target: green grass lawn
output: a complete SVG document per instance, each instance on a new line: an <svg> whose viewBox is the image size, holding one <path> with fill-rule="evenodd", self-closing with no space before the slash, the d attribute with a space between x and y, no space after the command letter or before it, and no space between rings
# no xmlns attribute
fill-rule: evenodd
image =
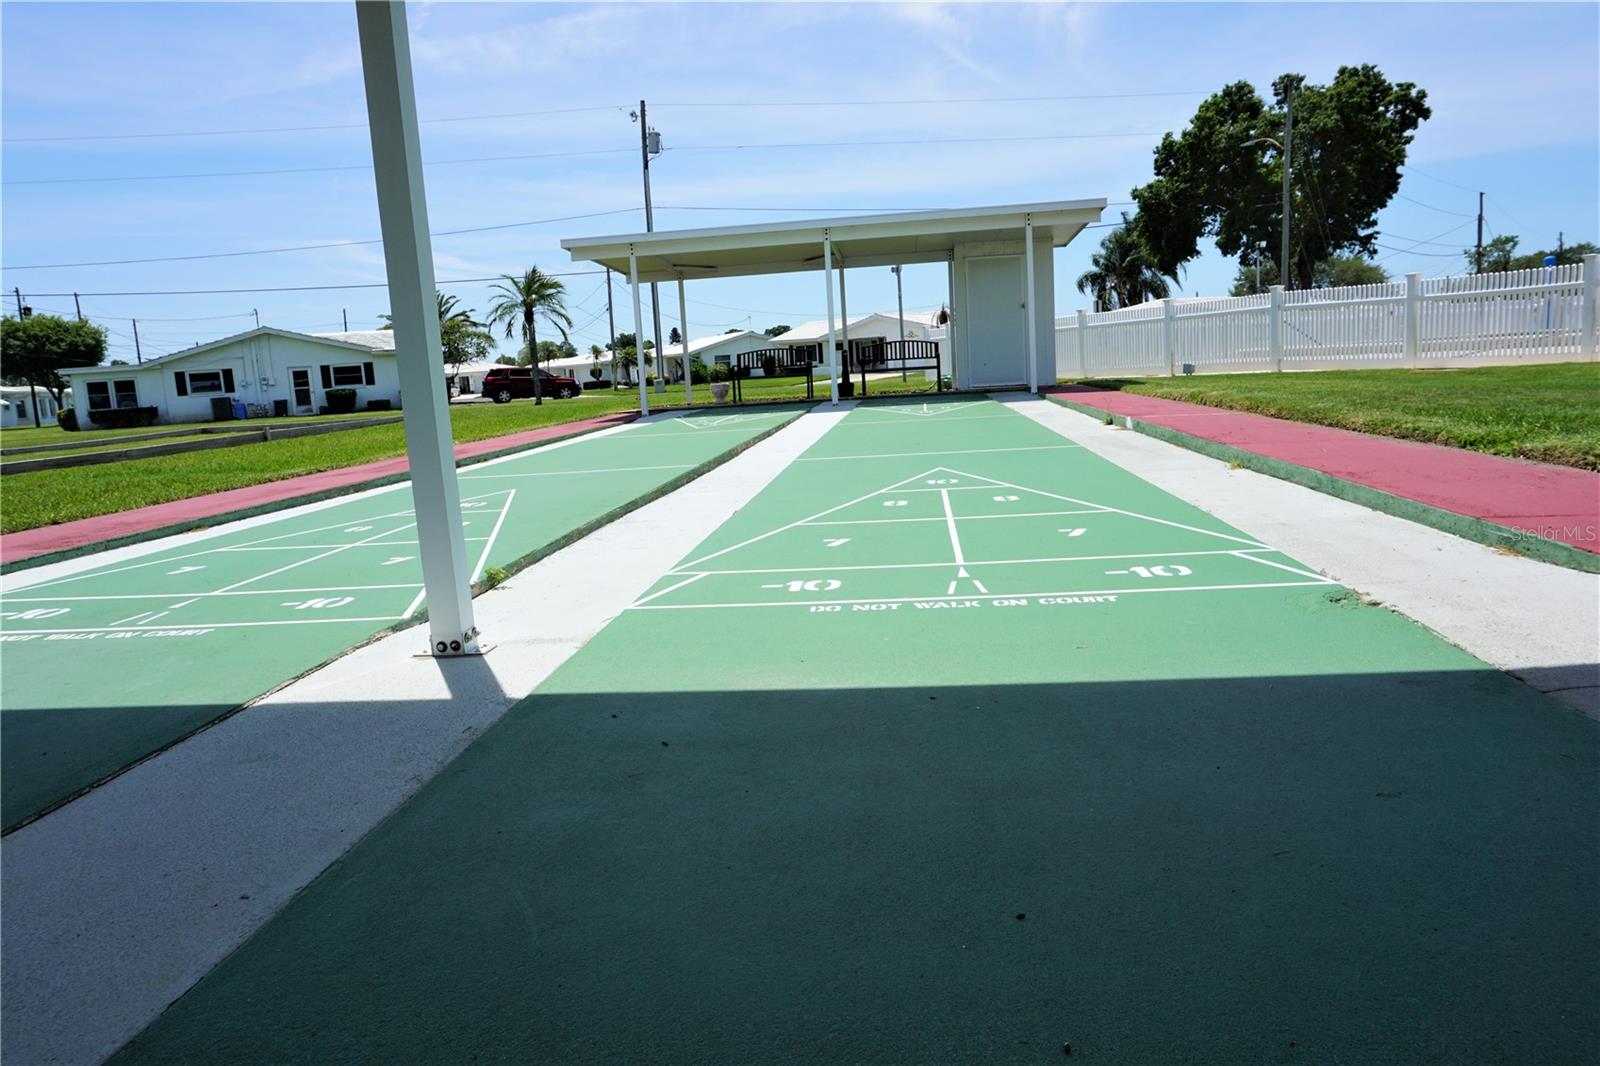
<svg viewBox="0 0 1600 1066"><path fill-rule="evenodd" d="M81 467L6 475L0 482L0 532L12 532L399 456L406 450L402 422L329 434ZM579 401L549 401L538 407L530 399L503 405L486 404L456 405L450 409L454 437L459 444L636 408L636 396L592 392Z"/></svg>
<svg viewBox="0 0 1600 1066"><path fill-rule="evenodd" d="M1360 370L1273 374L1236 374L1183 378L1086 380L1086 384L1394 437L1453 446L1499 455L1600 471L1600 363L1563 363L1450 370Z"/></svg>
<svg viewBox="0 0 1600 1066"><path fill-rule="evenodd" d="M193 428L211 423L163 425L113 429L86 429L70 432L62 429L51 421L37 427L19 426L0 429L0 450L50 444L80 444L87 446L102 441L114 444L118 438L152 434L170 430ZM220 424L229 427L244 427L289 422L321 422L331 420L359 420L365 418L382 417L399 412L360 411L348 414L308 416L297 416L285 419L265 418L239 420Z"/></svg>

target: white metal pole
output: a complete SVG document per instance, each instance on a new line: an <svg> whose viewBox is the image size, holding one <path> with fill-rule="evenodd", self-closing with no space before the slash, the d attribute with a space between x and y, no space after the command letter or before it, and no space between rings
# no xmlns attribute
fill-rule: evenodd
<svg viewBox="0 0 1600 1066"><path fill-rule="evenodd" d="M692 406L693 402L693 387L689 353L689 343L684 280L680 272L677 279L678 300L680 309L681 365L686 391L686 404Z"/></svg>
<svg viewBox="0 0 1600 1066"><path fill-rule="evenodd" d="M1025 241L1025 298L1024 305L1027 323L1028 388L1030 392L1038 392L1036 320L1035 307L1035 261L1033 241L1033 224L1031 214L1025 215L1024 237Z"/></svg>
<svg viewBox="0 0 1600 1066"><path fill-rule="evenodd" d="M1269 312L1268 333L1270 369L1276 372L1282 369L1284 343L1283 339L1284 299L1284 286L1280 284L1269 287Z"/></svg>
<svg viewBox="0 0 1600 1066"><path fill-rule="evenodd" d="M641 416L649 416L648 388L646 384L645 357L642 328L643 323L638 276L638 267L634 245L629 245L629 271L635 326L636 374L639 391Z"/></svg>
<svg viewBox="0 0 1600 1066"><path fill-rule="evenodd" d="M848 374L850 347L849 320L847 305L845 273L846 269L844 260L841 255L838 268L839 282L840 316L841 340L844 355L841 368Z"/></svg>
<svg viewBox="0 0 1600 1066"><path fill-rule="evenodd" d="M395 346L413 501L432 652L442 656L478 653L460 501L443 375L433 269L405 6L400 0L370 1L355 4Z"/></svg>
<svg viewBox="0 0 1600 1066"><path fill-rule="evenodd" d="M825 228L823 239L823 253L827 315L827 349L830 386L830 402L836 406L839 400L838 387L837 355L835 347L832 248L829 231Z"/></svg>
<svg viewBox="0 0 1600 1066"><path fill-rule="evenodd" d="M902 274L903 266L897 264L893 269L896 277L897 299L898 328L900 347L900 360L902 364L902 381L906 380L907 374L904 364L906 355L904 347L905 339L905 323L904 318Z"/></svg>
<svg viewBox="0 0 1600 1066"><path fill-rule="evenodd" d="M1403 351L1404 360L1407 367L1414 368L1418 367L1420 334L1421 288L1422 274L1413 272L1406 275L1405 284Z"/></svg>
<svg viewBox="0 0 1600 1066"><path fill-rule="evenodd" d="M958 370L958 361L959 357L957 331L956 304L954 299L956 279L955 256L953 251L949 254L947 290L950 320L946 325L946 336L950 343L950 373L954 387L960 387L961 382Z"/></svg>
<svg viewBox="0 0 1600 1066"><path fill-rule="evenodd" d="M1600 254L1586 254L1582 261L1582 293L1580 313L1580 353L1592 356L1600 355L1600 350L1597 346L1597 321L1600 317L1600 311L1597 307L1597 302L1600 298Z"/></svg>
<svg viewBox="0 0 1600 1066"><path fill-rule="evenodd" d="M1083 379L1087 377L1087 340L1089 327L1087 310L1080 309L1076 311L1077 323L1077 350L1078 354L1079 378Z"/></svg>
<svg viewBox="0 0 1600 1066"><path fill-rule="evenodd" d="M1162 302L1163 314L1163 345L1168 377L1175 376L1176 372L1175 315L1175 306L1170 298L1164 298Z"/></svg>

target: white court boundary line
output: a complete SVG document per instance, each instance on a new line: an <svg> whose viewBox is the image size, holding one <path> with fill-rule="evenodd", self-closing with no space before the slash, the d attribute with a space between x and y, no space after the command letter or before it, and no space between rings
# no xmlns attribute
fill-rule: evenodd
<svg viewBox="0 0 1600 1066"><path fill-rule="evenodd" d="M173 599L186 598L195 599L224 596L230 597L297 594L404 589L421 588L420 582L407 583L277 589L254 589L227 591L121 594L98 596L9 597L7 601L21 603L92 602L150 599Z"/></svg>
<svg viewBox="0 0 1600 1066"><path fill-rule="evenodd" d="M1266 562L1248 554L1252 552L1275 552L1273 548L1233 550L1229 549L1159 552L985 560L973 560L962 558L952 561L801 567L784 567L726 570L693 570L696 576L774 574L945 568L955 565L967 567L1006 566L1143 559L1181 558L1203 556L1234 556L1252 561ZM1280 566L1302 576L1325 580L1324 576ZM674 576L690 572L674 570L663 576Z"/></svg>
<svg viewBox="0 0 1600 1066"><path fill-rule="evenodd" d="M1005 448L971 449L901 453L881 453L835 456L800 457L794 462L821 462L851 460L886 459L951 455L1016 452L1044 450L1058 450L1083 449L1083 445L1073 444L1062 444Z"/></svg>
<svg viewBox="0 0 1600 1066"><path fill-rule="evenodd" d="M1013 514L973 515L954 515L955 522L976 521L1009 520L1013 519L1113 513L1106 508L1036 512L1021 512ZM925 517L923 518L909 518L846 520L830 520L805 522L800 525L816 527L847 525L923 523L946 521L943 517Z"/></svg>
<svg viewBox="0 0 1600 1066"><path fill-rule="evenodd" d="M688 469L697 464L671 464L647 466L603 468L584 470L537 471L533 472L479 475L471 474L458 474L458 480L483 480L507 478L520 478L588 475L648 471Z"/></svg>
<svg viewBox="0 0 1600 1066"><path fill-rule="evenodd" d="M1163 588L1131 588L953 595L880 597L849 599L758 602L715 604L634 604L628 610L649 610L738 609L763 607L804 608L819 606L905 602L928 602L952 600L1036 598L1041 597L1073 597L1207 591L1227 591L1306 587L1338 586L1338 581L1323 578L1315 581L1235 584L1229 585L1181 586Z"/></svg>

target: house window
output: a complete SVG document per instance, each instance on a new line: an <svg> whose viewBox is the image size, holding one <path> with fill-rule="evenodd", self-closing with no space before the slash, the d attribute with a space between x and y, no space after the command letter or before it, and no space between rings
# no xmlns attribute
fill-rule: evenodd
<svg viewBox="0 0 1600 1066"><path fill-rule="evenodd" d="M343 387L360 386L366 383L362 364L331 365L332 384L336 387Z"/></svg>
<svg viewBox="0 0 1600 1066"><path fill-rule="evenodd" d="M29 417L26 402L25 400L18 399L14 401L19 418L25 419Z"/></svg>
<svg viewBox="0 0 1600 1066"><path fill-rule="evenodd" d="M218 393L224 391L221 371L198 371L187 374L189 393Z"/></svg>
<svg viewBox="0 0 1600 1066"><path fill-rule="evenodd" d="M113 408L132 408L138 406L136 385L134 379L120 379L113 381L91 381L86 384L86 391L90 410L105 410Z"/></svg>

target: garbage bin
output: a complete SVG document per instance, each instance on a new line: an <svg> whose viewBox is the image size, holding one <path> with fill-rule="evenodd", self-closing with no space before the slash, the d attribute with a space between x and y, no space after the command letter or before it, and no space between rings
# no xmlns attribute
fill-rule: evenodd
<svg viewBox="0 0 1600 1066"><path fill-rule="evenodd" d="M286 417L289 413L289 400L280 398L273 400L273 417Z"/></svg>
<svg viewBox="0 0 1600 1066"><path fill-rule="evenodd" d="M226 421L235 419L234 406L230 398L222 397L213 397L211 403L212 421Z"/></svg>
<svg viewBox="0 0 1600 1066"><path fill-rule="evenodd" d="M248 418L247 404L241 401L232 401L232 407L233 419L242 420Z"/></svg>

